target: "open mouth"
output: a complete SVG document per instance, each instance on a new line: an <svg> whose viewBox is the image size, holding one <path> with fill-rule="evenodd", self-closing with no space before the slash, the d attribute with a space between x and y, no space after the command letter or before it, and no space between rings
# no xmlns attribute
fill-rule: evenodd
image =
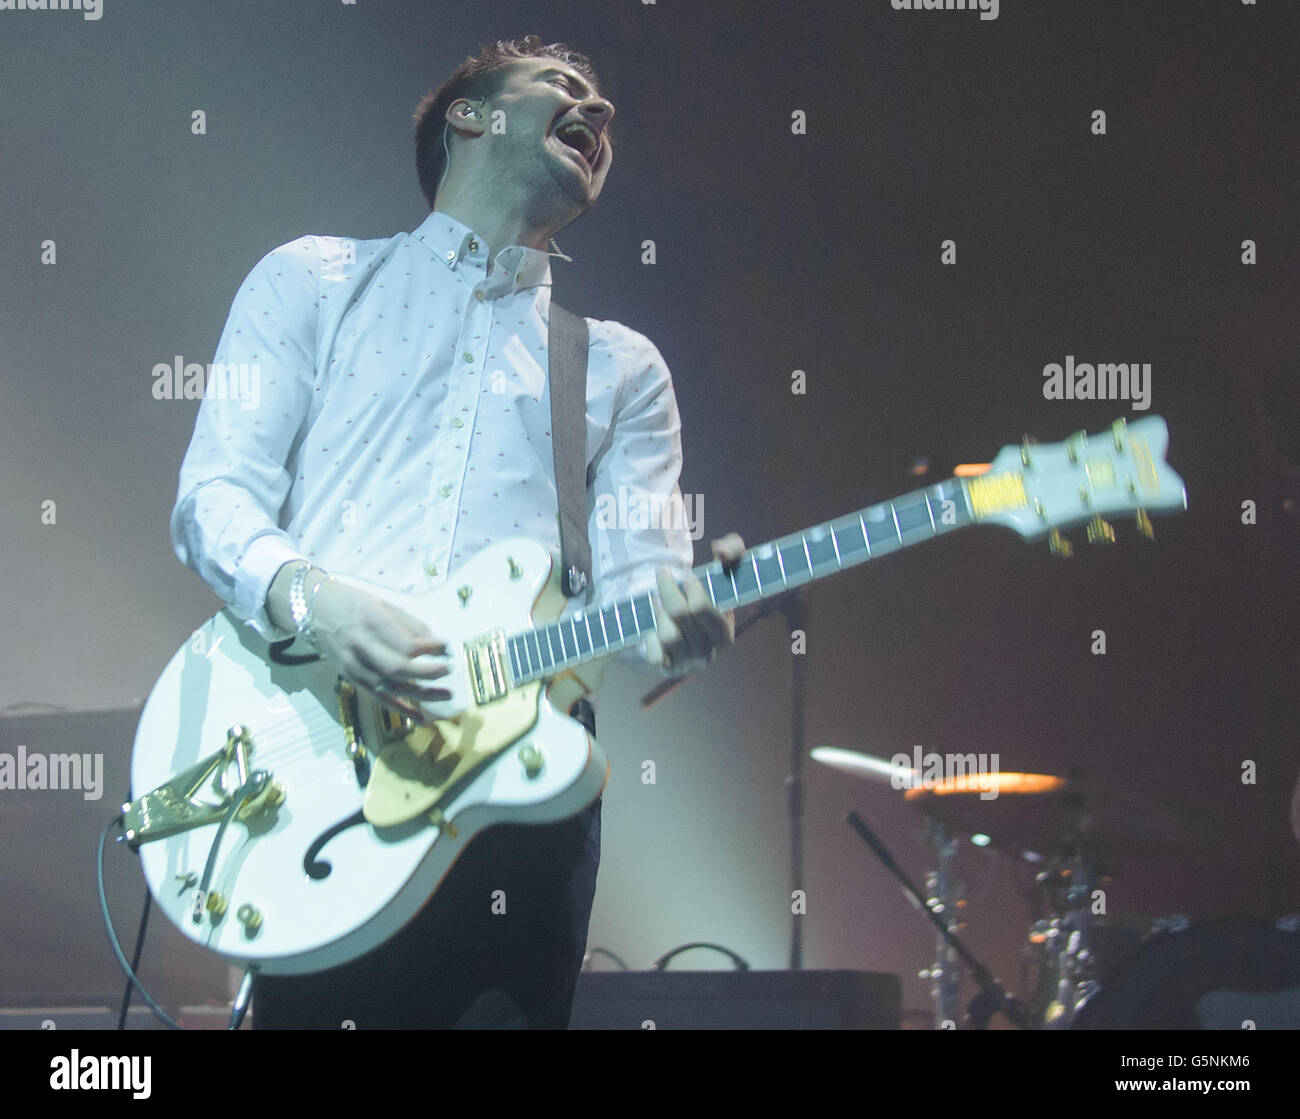
<svg viewBox="0 0 1300 1119"><path fill-rule="evenodd" d="M594 169L600 148L600 141L592 129L582 122L570 121L560 126L555 133L557 139L580 155L589 171Z"/></svg>

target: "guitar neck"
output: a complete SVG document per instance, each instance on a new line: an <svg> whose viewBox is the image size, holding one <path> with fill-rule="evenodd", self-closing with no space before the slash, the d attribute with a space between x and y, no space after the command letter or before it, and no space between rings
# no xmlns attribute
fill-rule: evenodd
<svg viewBox="0 0 1300 1119"><path fill-rule="evenodd" d="M975 523L967 485L956 477L752 548L729 570L717 560L693 569L717 609L726 610L745 606ZM506 638L514 684L518 685L547 677L606 657L633 645L658 628L660 605L656 594L647 592L581 612Z"/></svg>

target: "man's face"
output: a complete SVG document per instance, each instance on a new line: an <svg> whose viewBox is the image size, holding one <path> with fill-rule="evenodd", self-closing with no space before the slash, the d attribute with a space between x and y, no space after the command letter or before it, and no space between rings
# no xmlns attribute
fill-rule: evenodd
<svg viewBox="0 0 1300 1119"><path fill-rule="evenodd" d="M554 183L582 213L597 200L612 162L612 146L608 131L615 109L576 69L561 61L543 57L517 60L510 65L504 84L497 96L487 100L485 116L494 150L499 145L502 171L534 183L539 191ZM504 110L504 135L491 135L492 112Z"/></svg>

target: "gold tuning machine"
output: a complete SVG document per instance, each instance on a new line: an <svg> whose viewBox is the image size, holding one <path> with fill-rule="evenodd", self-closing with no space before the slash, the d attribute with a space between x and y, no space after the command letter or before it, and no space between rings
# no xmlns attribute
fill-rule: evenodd
<svg viewBox="0 0 1300 1119"><path fill-rule="evenodd" d="M1064 558L1069 558L1073 556L1073 547L1070 541L1064 538L1059 530L1053 529L1049 535L1049 546L1052 554Z"/></svg>
<svg viewBox="0 0 1300 1119"><path fill-rule="evenodd" d="M1139 531L1143 536L1149 540L1154 540L1154 530L1149 516L1144 509L1140 508L1136 510L1136 524Z"/></svg>
<svg viewBox="0 0 1300 1119"><path fill-rule="evenodd" d="M1113 527L1099 516L1094 516L1087 526L1087 537L1089 542L1094 544L1115 542L1115 535Z"/></svg>

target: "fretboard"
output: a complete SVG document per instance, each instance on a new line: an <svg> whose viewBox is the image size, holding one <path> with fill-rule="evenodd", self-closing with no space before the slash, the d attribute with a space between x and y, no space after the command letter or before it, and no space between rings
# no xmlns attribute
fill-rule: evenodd
<svg viewBox="0 0 1300 1119"><path fill-rule="evenodd" d="M958 479L951 479L749 549L730 570L717 561L693 569L716 608L726 610L742 607L974 523L965 485ZM584 610L506 638L513 683L517 685L544 678L608 656L637 643L658 627L658 595L647 592Z"/></svg>

